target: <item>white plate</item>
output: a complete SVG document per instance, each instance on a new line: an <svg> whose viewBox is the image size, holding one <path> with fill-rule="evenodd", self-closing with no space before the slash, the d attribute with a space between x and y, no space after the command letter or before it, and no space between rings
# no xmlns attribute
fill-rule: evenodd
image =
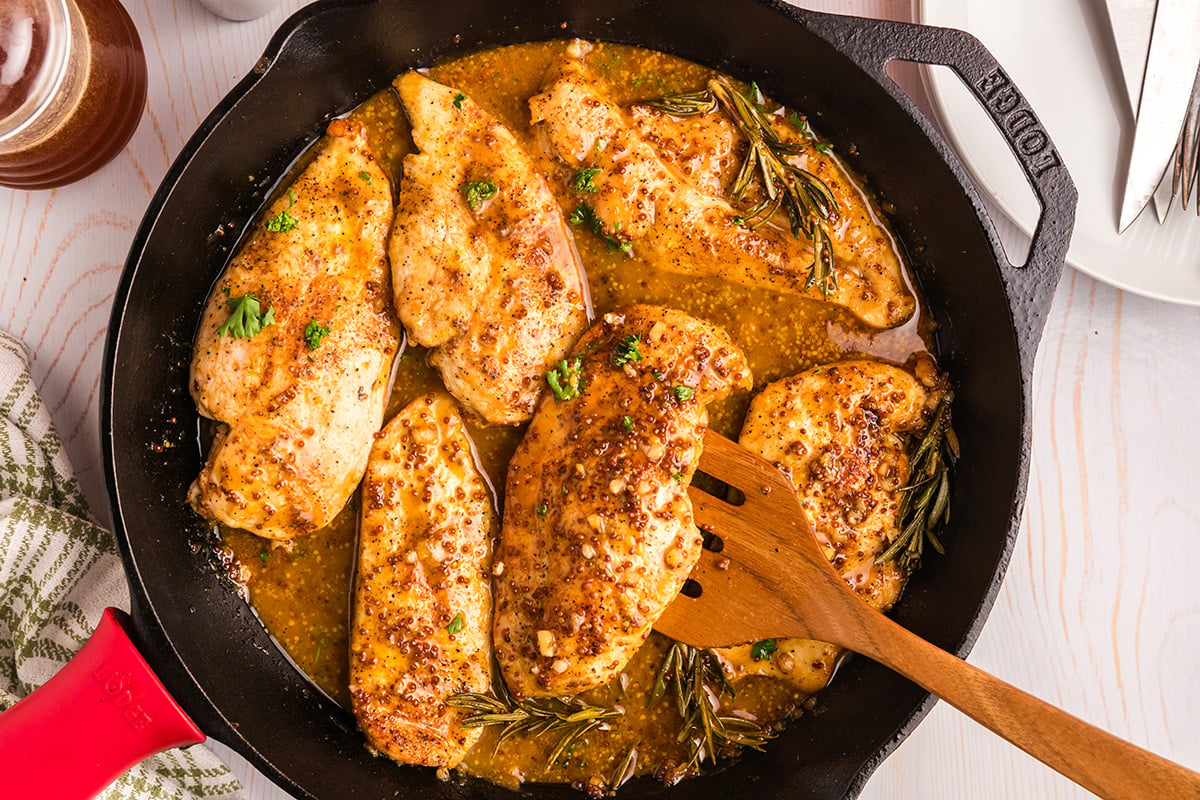
<svg viewBox="0 0 1200 800"><path fill-rule="evenodd" d="M1156 299L1200 305L1200 221L1193 207L1186 211L1175 205L1161 226L1149 206L1123 236L1117 233L1117 209L1133 124L1103 2L1069 0L916 0L917 16L925 24L964 29L980 39L1016 83L1048 131L1080 192L1076 228L1067 258L1070 265L1102 281ZM1006 144L976 101L948 69L926 67L922 74L943 128L981 188L1026 234L1032 231L1039 211L1035 199Z"/></svg>

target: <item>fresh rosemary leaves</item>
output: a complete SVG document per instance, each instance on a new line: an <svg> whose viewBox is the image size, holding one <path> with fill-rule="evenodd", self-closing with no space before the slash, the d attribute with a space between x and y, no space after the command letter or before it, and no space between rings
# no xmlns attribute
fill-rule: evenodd
<svg viewBox="0 0 1200 800"><path fill-rule="evenodd" d="M590 705L577 698L532 698L516 702L501 685L497 686L500 697L476 693L461 693L451 696L447 701L448 705L474 712L463 720L463 727L470 728L503 725L496 747L512 735L540 736L555 733L562 734L548 758L548 763L554 764L571 745L593 730L607 728L607 720L620 716L623 710Z"/></svg>
<svg viewBox="0 0 1200 800"><path fill-rule="evenodd" d="M958 441L951 424L951 411L952 393L947 391L938 406L933 420L910 458L910 483L904 488L897 517L900 522L900 533L883 554L877 559L877 563L884 563L892 559L908 574L920 566L926 540L940 554L944 554L944 549L936 534L937 529L948 521L950 493L950 470L959 455Z"/></svg>
<svg viewBox="0 0 1200 800"><path fill-rule="evenodd" d="M654 681L651 698L655 701L662 700L670 690L682 723L676 742L687 745L690 754L687 768L692 771L705 761L715 762L721 748L731 745L759 750L774 736L770 731L752 720L720 714L721 696L734 697L734 689L727 677L716 654L710 649L696 648L673 641Z"/></svg>
<svg viewBox="0 0 1200 800"><path fill-rule="evenodd" d="M750 146L731 189L731 200L740 205L756 174L765 198L737 216L738 224L757 229L782 209L787 215L792 234L799 238L802 232L813 244L814 258L804 288L817 287L826 297L837 291L829 226L838 219L837 202L827 186L815 175L791 163L787 158L803 151L803 145L782 141L757 97L751 99L736 90L729 78L718 76L710 81L707 90L670 96L647 102L649 106L675 116L690 116L707 114L720 107L728 114ZM812 136L806 125L800 132Z"/></svg>

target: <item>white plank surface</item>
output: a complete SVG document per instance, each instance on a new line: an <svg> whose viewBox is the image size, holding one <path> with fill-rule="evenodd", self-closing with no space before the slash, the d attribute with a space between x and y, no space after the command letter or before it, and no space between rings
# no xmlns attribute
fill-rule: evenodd
<svg viewBox="0 0 1200 800"><path fill-rule="evenodd" d="M1200 367L1200 309L1151 301L1118 291L1068 269L1055 298L1036 372L1033 460L1025 519L1008 577L970 661L1111 731L1200 770L1200 605L1193 581L1200 564ZM78 184L51 192L24 193L0 189L0 325L24 337L33 352L33 370L89 498L97 509L105 509L98 431L99 377L109 306L131 238L154 189L198 122L255 62L275 28L303 0L282 0L278 9L255 22L233 23L217 19L189 0L124 0L144 40L150 72L147 114L127 149L108 167ZM1074 798L1090 796L941 704L871 779L863 798ZM909 20L910 0L808 0L809 8ZM214 745L243 780L248 798L282 800L288 797L226 748ZM1019 247L1021 236L1002 222L1003 238Z"/></svg>

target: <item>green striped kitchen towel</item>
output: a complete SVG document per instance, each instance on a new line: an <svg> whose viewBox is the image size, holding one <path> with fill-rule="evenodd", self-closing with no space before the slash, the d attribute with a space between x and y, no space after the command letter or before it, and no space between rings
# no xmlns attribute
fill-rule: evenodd
<svg viewBox="0 0 1200 800"><path fill-rule="evenodd" d="M98 526L77 483L46 408L30 378L27 349L21 340L0 330L0 709L7 708L55 674L85 642L108 605L129 610L128 588L112 534ZM207 749L199 745L186 751L176 749L150 758L119 779L100 797L110 799L242 798L241 787L226 767Z"/></svg>

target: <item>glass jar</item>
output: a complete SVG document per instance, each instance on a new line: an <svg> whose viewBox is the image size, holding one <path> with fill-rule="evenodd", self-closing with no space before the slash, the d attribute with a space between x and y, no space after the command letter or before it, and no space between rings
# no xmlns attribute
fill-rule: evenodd
<svg viewBox="0 0 1200 800"><path fill-rule="evenodd" d="M0 0L0 186L22 189L43 189L65 185L94 172L120 152L133 134L144 110L146 94L146 64L139 37L129 16L116 0Z"/></svg>

